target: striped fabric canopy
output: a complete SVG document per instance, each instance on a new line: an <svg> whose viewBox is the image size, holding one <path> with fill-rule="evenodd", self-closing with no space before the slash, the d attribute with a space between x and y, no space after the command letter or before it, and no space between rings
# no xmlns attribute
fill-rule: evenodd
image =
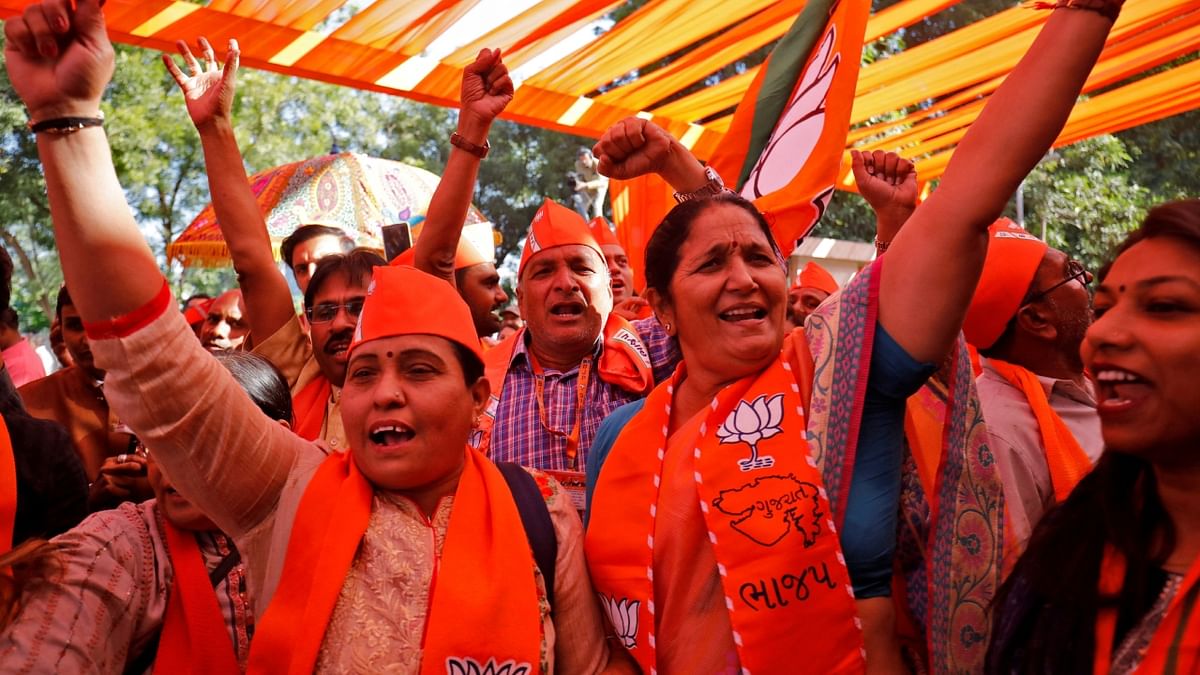
<svg viewBox="0 0 1200 675"><path fill-rule="evenodd" d="M605 31L601 19L622 3L612 0L213 0L207 4L164 0L108 0L104 10L115 41L169 51L177 38L191 41L201 34L220 47L231 37L241 41L243 65L395 95L444 106L456 106L462 69L482 47L501 47L519 85L505 118L595 138L622 117L640 114L676 134L699 157L708 159L728 128L732 111L756 74L754 68L680 98L672 96L783 35L805 3L801 0L652 0ZM1018 6L862 68L851 123L876 122L851 131L849 147L896 150L920 162L922 181L938 177L967 127L1034 38L1049 13ZM1194 0L1139 0L1127 4L1084 93L1104 92L1078 104L1057 145L1150 122L1200 106L1200 60L1138 80L1136 76L1200 49L1200 4ZM959 0L904 0L872 16L865 32L867 41L888 35L954 4ZM19 12L29 0L0 0L0 17ZM639 77L639 69L685 50L667 66ZM840 188L853 189L847 162Z"/></svg>

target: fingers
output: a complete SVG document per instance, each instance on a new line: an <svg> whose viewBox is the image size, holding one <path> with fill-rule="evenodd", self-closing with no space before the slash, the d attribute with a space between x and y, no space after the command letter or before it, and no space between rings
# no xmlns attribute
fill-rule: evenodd
<svg viewBox="0 0 1200 675"><path fill-rule="evenodd" d="M36 42L23 17L14 17L4 22L7 45L6 49L15 51L27 56L31 57L37 54Z"/></svg>
<svg viewBox="0 0 1200 675"><path fill-rule="evenodd" d="M54 59L59 53L57 34L52 31L42 4L36 4L26 7L23 17L24 22L30 33L30 38L38 53L43 59Z"/></svg>
<svg viewBox="0 0 1200 675"><path fill-rule="evenodd" d="M197 43L200 49L201 57L204 60L207 72L217 72L218 66L214 51L211 45L205 37L199 37Z"/></svg>
<svg viewBox="0 0 1200 675"><path fill-rule="evenodd" d="M47 0L43 5L43 12L49 24L52 31L61 36L66 34L70 31L71 25L70 21L72 10L69 0Z"/></svg>
<svg viewBox="0 0 1200 675"><path fill-rule="evenodd" d="M197 60L192 53L186 42L179 40L176 45L179 52L189 70L191 76L198 76L203 72Z"/></svg>
<svg viewBox="0 0 1200 675"><path fill-rule="evenodd" d="M92 42L108 42L104 18L101 8L104 4L104 0L77 0L72 22L78 36L82 39Z"/></svg>
<svg viewBox="0 0 1200 675"><path fill-rule="evenodd" d="M492 68L498 57L499 51L485 48L480 50L475 61L466 67L467 72L483 76Z"/></svg>
<svg viewBox="0 0 1200 675"><path fill-rule="evenodd" d="M889 152L885 154L883 164L883 174L889 183L896 184L897 169L900 158L896 153Z"/></svg>
<svg viewBox="0 0 1200 675"><path fill-rule="evenodd" d="M236 39L230 39L227 46L227 53L223 69L222 79L225 86L232 86L236 81L236 75L240 65L240 48Z"/></svg>
<svg viewBox="0 0 1200 675"><path fill-rule="evenodd" d="M160 56L168 71L179 86L186 91L187 87L187 76L181 71L171 55L165 53Z"/></svg>
<svg viewBox="0 0 1200 675"><path fill-rule="evenodd" d="M643 131L647 122L638 118L627 118L615 124L606 131L594 148L594 154L601 160L602 166L610 166L621 161L643 145L646 139ZM605 159L612 160L605 165Z"/></svg>

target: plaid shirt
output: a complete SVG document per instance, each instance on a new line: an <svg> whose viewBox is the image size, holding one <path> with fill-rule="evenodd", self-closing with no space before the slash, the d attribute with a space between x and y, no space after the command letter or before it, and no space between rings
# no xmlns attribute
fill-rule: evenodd
<svg viewBox="0 0 1200 675"><path fill-rule="evenodd" d="M602 421L616 408L642 397L600 380L594 369L587 385L582 413L579 449L574 466L570 465L566 452L567 438L549 433L543 427L539 413L534 377L524 339L519 341L515 348L500 398L490 443L490 456L495 461L508 461L543 470L583 470L593 438ZM565 372L545 370L545 406L549 428L569 433L574 428L578 399L578 382L579 370L577 366ZM655 317L632 322L649 353L656 384L670 377L681 358L678 347ZM602 340L598 340L594 356L598 359L603 347Z"/></svg>

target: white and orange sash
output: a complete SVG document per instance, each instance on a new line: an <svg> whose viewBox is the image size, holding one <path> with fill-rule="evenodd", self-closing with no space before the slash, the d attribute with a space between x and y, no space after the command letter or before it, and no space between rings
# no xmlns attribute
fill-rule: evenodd
<svg viewBox="0 0 1200 675"><path fill-rule="evenodd" d="M423 642L422 674L497 672L530 675L540 670L543 626L533 558L516 504L500 470L478 452L466 447L466 461L456 492L442 552L434 577ZM303 493L288 545L283 572L274 598L264 614L252 645L248 673L312 673L331 616L369 520L374 491L348 453L327 456Z"/></svg>
<svg viewBox="0 0 1200 675"><path fill-rule="evenodd" d="M1200 672L1200 557L1192 564L1160 623L1135 673L1174 675L1194 675ZM1117 608L1101 608L1097 621L1096 646L1093 672L1097 675L1109 675L1118 615ZM1120 593L1126 573L1126 563L1121 554L1111 545L1107 545L1100 569L1100 591L1103 596L1116 597Z"/></svg>
<svg viewBox="0 0 1200 675"><path fill-rule="evenodd" d="M603 350L594 371L601 380L635 394L644 396L654 385L653 369L648 350L633 324L610 312L603 329ZM487 409L472 433L469 444L485 454L489 454L491 435L509 366L519 341L524 339L526 329L521 329L484 353L485 374L491 386L491 395ZM591 364L586 358L580 373L581 391L577 402L576 423L568 443L572 450L577 450L583 410L585 404L584 393ZM539 392L539 408L544 406Z"/></svg>
<svg viewBox="0 0 1200 675"><path fill-rule="evenodd" d="M240 670L230 634L193 532L180 530L164 518L161 520L174 575L153 672L157 674L186 674L239 675Z"/></svg>
<svg viewBox="0 0 1200 675"><path fill-rule="evenodd" d="M864 668L863 645L851 584L820 473L809 453L802 395L792 363L793 337L788 335L783 356L763 372L724 388L712 403L695 445L695 475L701 510L713 547L743 673L794 673L801 654L807 672L860 672ZM671 381L654 389L641 412L624 428L606 461L595 490L591 520L586 537L586 551L592 578L620 638L647 674L655 672L654 532L673 393L685 372L682 364ZM702 636L670 635L665 640L706 639Z"/></svg>
<svg viewBox="0 0 1200 675"><path fill-rule="evenodd" d="M1020 366L995 359L989 359L990 365L998 374L1024 394L1035 417L1046 458L1057 504L1065 501L1078 482L1091 470L1093 463L1070 430L1051 406L1043 386L1034 373Z"/></svg>

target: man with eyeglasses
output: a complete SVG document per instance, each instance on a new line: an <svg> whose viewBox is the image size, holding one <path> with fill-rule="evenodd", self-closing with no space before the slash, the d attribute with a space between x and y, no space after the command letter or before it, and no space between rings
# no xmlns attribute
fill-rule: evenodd
<svg viewBox="0 0 1200 675"><path fill-rule="evenodd" d="M1066 497L1077 481L1089 471L1103 449L1093 385L1085 374L1079 348L1092 318L1089 291L1092 276L1081 264L1033 236L1011 221L1003 218L993 225L984 270L963 327L967 341L979 350L983 370L976 382L992 450L1003 482L1010 522L1017 540L1023 544L1045 511Z"/></svg>
<svg viewBox="0 0 1200 675"><path fill-rule="evenodd" d="M317 265L308 284L304 299L304 311L310 329L306 335L297 317L293 317L265 340L256 344L254 352L270 360L284 376L292 392L296 433L310 440L322 440L339 453L347 450L340 412L340 391L345 379L348 348L353 337L374 267L385 265L385 260L371 249L357 248L348 253L325 256Z"/></svg>

